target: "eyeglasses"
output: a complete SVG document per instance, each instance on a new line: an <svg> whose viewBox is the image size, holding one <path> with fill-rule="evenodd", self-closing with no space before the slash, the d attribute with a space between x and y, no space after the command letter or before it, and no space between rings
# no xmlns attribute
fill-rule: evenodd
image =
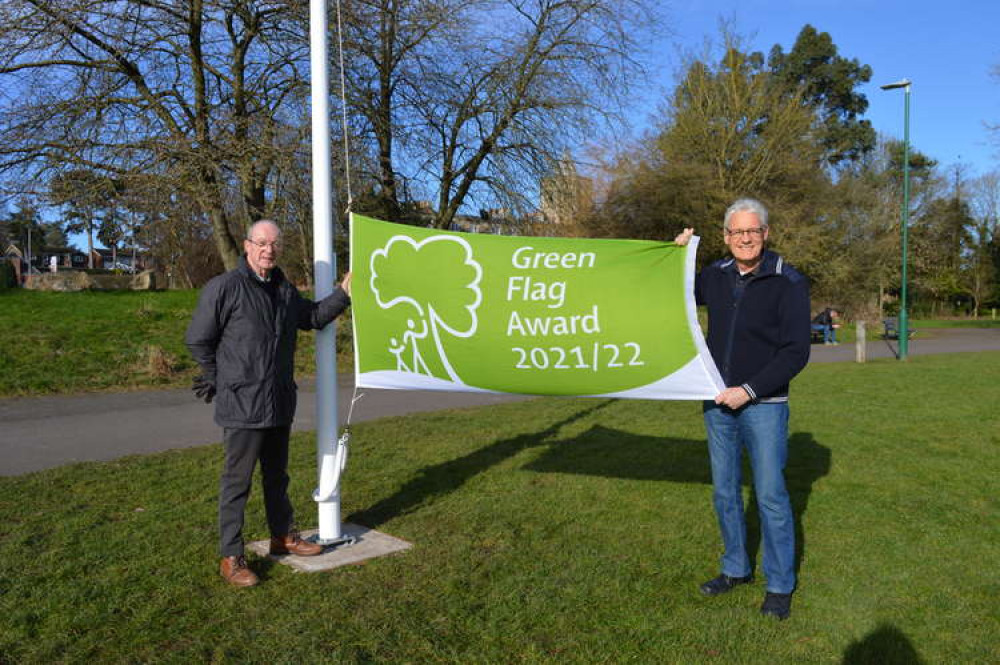
<svg viewBox="0 0 1000 665"><path fill-rule="evenodd" d="M746 237L751 238L758 238L763 236L764 229L760 227L755 228L733 230L727 229L725 231L726 235L731 237L736 236L742 238Z"/></svg>
<svg viewBox="0 0 1000 665"><path fill-rule="evenodd" d="M280 250L282 245L280 241L270 242L263 241L259 240L250 240L249 242L257 248L261 250L269 247L276 251Z"/></svg>

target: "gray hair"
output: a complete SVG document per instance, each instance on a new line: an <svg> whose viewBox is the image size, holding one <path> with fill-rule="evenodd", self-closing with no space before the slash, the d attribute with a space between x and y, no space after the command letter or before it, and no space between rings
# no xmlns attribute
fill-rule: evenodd
<svg viewBox="0 0 1000 665"><path fill-rule="evenodd" d="M747 212L755 214L758 218L762 229L768 229L768 212L766 208L760 201L750 198L741 198L732 203L726 211L724 218L724 227L727 231L730 227L730 219L732 215L738 212Z"/></svg>
<svg viewBox="0 0 1000 665"><path fill-rule="evenodd" d="M271 225L277 230L280 237L281 233L280 226L275 221L268 219L261 219L249 226L247 230L246 237L247 240L252 240L253 233L256 228L262 225Z"/></svg>

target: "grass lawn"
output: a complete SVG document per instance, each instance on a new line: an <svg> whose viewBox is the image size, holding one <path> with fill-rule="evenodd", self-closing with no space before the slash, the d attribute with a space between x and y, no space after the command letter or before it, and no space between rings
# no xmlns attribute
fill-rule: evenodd
<svg viewBox="0 0 1000 665"><path fill-rule="evenodd" d="M188 386L198 370L183 343L184 333L197 299L198 291L53 293L15 289L0 293L0 397L24 396L89 391L143 389ZM299 334L296 367L299 378L314 374L314 333ZM1000 327L1000 321L988 320L911 320L911 327L918 331L945 327ZM352 365L350 313L349 309L337 322L340 369ZM846 345L855 342L855 329L852 322L838 330L838 340ZM869 322L866 335L869 340L879 340L882 333L882 322Z"/></svg>
<svg viewBox="0 0 1000 665"><path fill-rule="evenodd" d="M982 318L976 319L913 319L909 321L910 326L919 330L921 328L927 329L936 328L991 328L1000 327L1000 319L991 319L988 315Z"/></svg>
<svg viewBox="0 0 1000 665"><path fill-rule="evenodd" d="M188 386L198 369L184 344L183 338L199 293L195 290L151 292L93 292L63 293L30 291L16 289L0 293L0 397L106 390L120 390ZM300 376L312 375L314 368L314 333L299 334L296 368ZM349 313L338 319L339 346L349 349Z"/></svg>
<svg viewBox="0 0 1000 665"><path fill-rule="evenodd" d="M912 339L924 339L936 336L933 331L941 329L964 328L1000 328L1000 321L988 318L976 319L910 319L908 325L912 335ZM856 322L852 321L841 326L836 333L838 342L842 344L853 344L857 338ZM869 342L883 340L884 327L881 321L867 321L865 336Z"/></svg>
<svg viewBox="0 0 1000 665"><path fill-rule="evenodd" d="M697 584L715 575L720 552L699 406L695 403L553 399L376 421L358 425L344 490L344 514L350 519L413 542L411 551L324 573L300 574L262 559L251 560L263 583L248 591L229 588L217 576L215 508L219 445L104 463L86 463L0 481L0 662L604 663L1000 663L999 501L1000 445L1000 352L913 357L910 362L810 365L793 387L789 480L800 539L800 583L789 622L766 620L758 614L764 581L712 600L698 595ZM293 438L292 493L303 528L314 526L315 445L309 435ZM248 537L267 536L258 487L248 510Z"/></svg>

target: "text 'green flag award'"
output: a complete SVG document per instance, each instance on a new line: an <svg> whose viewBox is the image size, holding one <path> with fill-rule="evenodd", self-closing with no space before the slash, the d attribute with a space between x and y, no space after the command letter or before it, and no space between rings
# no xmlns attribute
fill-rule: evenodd
<svg viewBox="0 0 1000 665"><path fill-rule="evenodd" d="M725 388L698 327L693 289L697 236L685 247L663 242L502 236L450 232L399 225L351 215L351 257L356 386L370 388L475 391L548 395L580 395L659 399L712 399Z"/></svg>

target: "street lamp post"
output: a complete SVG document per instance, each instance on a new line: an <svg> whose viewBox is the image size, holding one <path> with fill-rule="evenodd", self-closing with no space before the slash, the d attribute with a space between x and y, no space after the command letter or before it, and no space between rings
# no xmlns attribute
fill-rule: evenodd
<svg viewBox="0 0 1000 665"><path fill-rule="evenodd" d="M910 98L911 81L905 78L899 81L881 86L882 90L904 89L904 135L902 227L901 231L902 241L902 264L900 306L898 331L899 335L899 360L906 360L908 355L908 338L909 334L907 300L907 258L909 207L909 132Z"/></svg>

